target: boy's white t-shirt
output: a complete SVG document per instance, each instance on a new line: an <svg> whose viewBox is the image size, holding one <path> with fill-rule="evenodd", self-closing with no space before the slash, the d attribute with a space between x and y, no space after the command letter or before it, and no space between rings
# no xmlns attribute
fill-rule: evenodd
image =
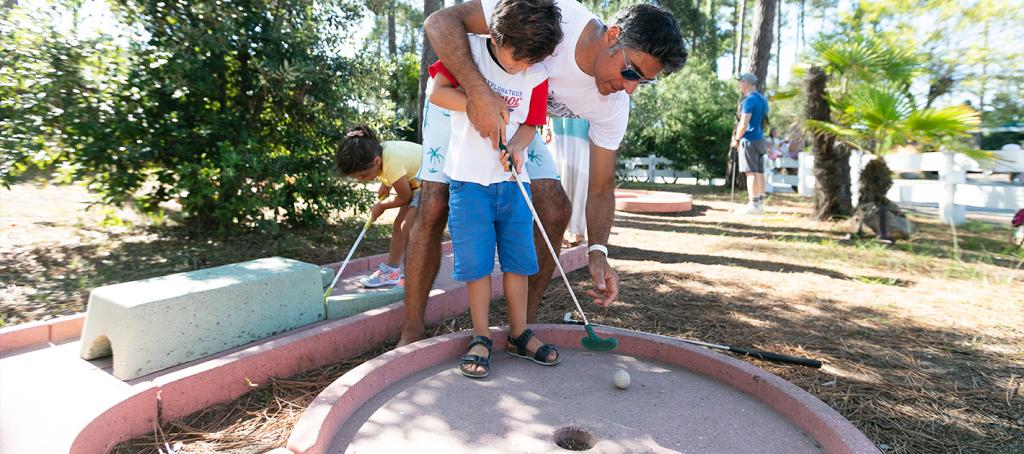
<svg viewBox="0 0 1024 454"><path fill-rule="evenodd" d="M554 117L581 118L590 122L589 138L597 146L611 150L618 149L627 129L630 107L628 93L618 92L602 96L596 85L595 78L588 75L580 69L575 59L575 50L580 37L586 25L592 20L599 19L576 0L554 0L561 11L563 38L553 54L542 62L548 73L548 114ZM486 22L490 27L493 11L500 0L481 0Z"/></svg>
<svg viewBox="0 0 1024 454"><path fill-rule="evenodd" d="M545 125L545 102L547 98L547 73L542 65L533 65L521 74L509 75L492 57L488 48L488 36L468 35L472 58L492 90L505 99L509 110L509 121L506 127L506 138L511 139L522 124L537 126ZM490 140L479 135L468 119L466 112L451 111L451 137L443 171L453 180L469 182L486 185L512 180L512 172L505 172L499 161L498 151L492 149ZM441 60L428 69L432 78L440 74L447 78L457 87L459 83L446 68ZM525 166L519 177L524 181L530 181Z"/></svg>

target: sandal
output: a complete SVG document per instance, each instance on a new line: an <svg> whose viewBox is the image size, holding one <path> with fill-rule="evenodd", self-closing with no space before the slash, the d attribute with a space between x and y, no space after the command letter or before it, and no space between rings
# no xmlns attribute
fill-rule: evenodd
<svg viewBox="0 0 1024 454"><path fill-rule="evenodd" d="M490 358L492 347L492 342L490 338L482 336L474 336L468 346L467 351L477 345L481 345L485 346L488 352L488 356L484 357L477 355L467 353L461 357L461 363L459 369L462 374L471 378L484 378L489 374ZM480 366L484 369L482 373L475 373L467 371L465 365L476 365Z"/></svg>
<svg viewBox="0 0 1024 454"><path fill-rule="evenodd" d="M560 354L558 354L557 348L552 344L544 344L531 356L527 346L529 342L534 336L532 329L526 329L518 338L514 338L509 335L507 353L513 356L528 359L538 364L549 366L553 366L559 364L561 360ZM556 353L556 357L554 361L547 361L547 357L552 352ZM511 348L515 346L515 351Z"/></svg>

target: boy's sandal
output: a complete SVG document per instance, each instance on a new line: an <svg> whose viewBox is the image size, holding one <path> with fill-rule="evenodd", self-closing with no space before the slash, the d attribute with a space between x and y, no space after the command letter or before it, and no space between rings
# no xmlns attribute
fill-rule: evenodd
<svg viewBox="0 0 1024 454"><path fill-rule="evenodd" d="M489 373L490 358L492 347L492 339L482 336L474 336L468 346L467 351L477 345L481 345L485 346L488 352L488 356L484 357L477 355L467 353L461 357L461 363L459 369L462 374L471 378L485 378ZM470 372L465 367L469 365L477 365L483 368L483 372Z"/></svg>
<svg viewBox="0 0 1024 454"><path fill-rule="evenodd" d="M518 338L508 337L508 348L506 352L511 355L527 359L539 364L547 366L552 366L560 363L561 359L556 347L552 344L545 344L531 355L527 347L528 343L534 336L532 329L526 329ZM555 360L551 361L546 360L553 351L556 355ZM512 350L515 346L515 351Z"/></svg>

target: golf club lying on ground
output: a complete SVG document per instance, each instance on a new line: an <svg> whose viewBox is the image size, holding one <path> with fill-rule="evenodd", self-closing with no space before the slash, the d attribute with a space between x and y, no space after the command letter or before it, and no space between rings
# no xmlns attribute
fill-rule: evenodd
<svg viewBox="0 0 1024 454"><path fill-rule="evenodd" d="M676 339L690 344L697 345L713 349L728 351L742 355L773 362L800 365L813 368L820 368L823 364L817 360L799 357L785 355L762 351L709 343L675 337L672 337ZM572 312L566 312L562 321L563 324L572 324L579 325L585 323L573 318Z"/></svg>
<svg viewBox="0 0 1024 454"><path fill-rule="evenodd" d="M598 351L607 351L614 350L618 344L617 338L602 338L598 337L589 323L580 305L561 265L559 257L555 251L536 210L515 168L515 164L510 162L509 167L524 199L543 238L572 299L583 320L583 324L588 336L581 339L581 345L589 350ZM503 143L499 142L499 149L507 153L507 149Z"/></svg>

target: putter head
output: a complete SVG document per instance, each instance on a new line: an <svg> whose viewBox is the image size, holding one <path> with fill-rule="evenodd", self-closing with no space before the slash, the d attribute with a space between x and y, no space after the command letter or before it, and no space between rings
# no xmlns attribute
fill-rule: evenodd
<svg viewBox="0 0 1024 454"><path fill-rule="evenodd" d="M588 335L581 339L581 345L588 350L597 351L610 351L616 349L618 344L618 340L612 337L606 338L601 338L596 335L591 325L585 325L584 327Z"/></svg>

